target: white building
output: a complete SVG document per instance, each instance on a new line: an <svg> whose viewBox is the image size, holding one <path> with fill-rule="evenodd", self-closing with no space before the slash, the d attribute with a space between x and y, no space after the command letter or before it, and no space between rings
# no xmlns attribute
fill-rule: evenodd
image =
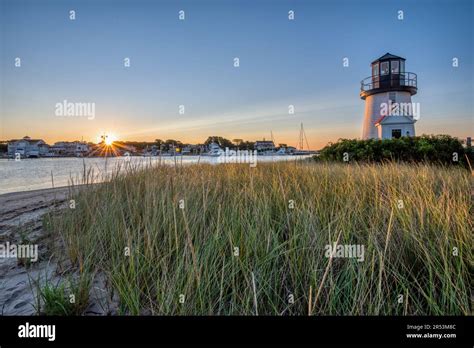
<svg viewBox="0 0 474 348"><path fill-rule="evenodd" d="M254 149L260 152L261 151L274 151L275 149L275 145L273 141L266 141L265 139L261 141L256 141L254 145Z"/></svg>
<svg viewBox="0 0 474 348"><path fill-rule="evenodd" d="M361 99L365 100L365 112L363 124L362 139L385 139L398 138L402 136L415 136L415 123L417 119L412 106L411 97L417 93L417 78L416 74L405 71L405 59L388 53L371 63L372 71L372 75L361 82L361 90L360 95Z"/></svg>
<svg viewBox="0 0 474 348"><path fill-rule="evenodd" d="M46 156L49 151L49 146L43 140L39 139L32 139L28 136L23 137L25 138L19 139L13 139L8 142L8 156L15 159L18 155L22 158L30 158L41 157Z"/></svg>
<svg viewBox="0 0 474 348"><path fill-rule="evenodd" d="M384 139L399 138L403 136L415 136L414 124L415 120L411 117L405 116L382 116L375 122L375 126L377 131L377 139Z"/></svg>
<svg viewBox="0 0 474 348"><path fill-rule="evenodd" d="M88 154L90 150L89 145L85 142L76 141L72 142L57 142L51 147L51 151L54 155L59 156L73 156L80 157Z"/></svg>

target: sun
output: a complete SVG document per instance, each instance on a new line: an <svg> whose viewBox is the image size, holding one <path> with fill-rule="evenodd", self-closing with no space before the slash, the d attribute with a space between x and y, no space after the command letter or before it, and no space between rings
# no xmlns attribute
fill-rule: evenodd
<svg viewBox="0 0 474 348"><path fill-rule="evenodd" d="M106 134L104 134L100 137L103 142L106 146L112 146L114 142L117 139L116 136L110 133Z"/></svg>
<svg viewBox="0 0 474 348"><path fill-rule="evenodd" d="M93 151L92 155L97 155L103 157L117 156L121 156L128 149L123 144L118 141L119 138L114 134L109 132L100 132L97 138L97 148Z"/></svg>
<svg viewBox="0 0 474 348"><path fill-rule="evenodd" d="M108 146L112 145L113 143L113 141L111 137L110 136L106 136L104 140L104 143Z"/></svg>

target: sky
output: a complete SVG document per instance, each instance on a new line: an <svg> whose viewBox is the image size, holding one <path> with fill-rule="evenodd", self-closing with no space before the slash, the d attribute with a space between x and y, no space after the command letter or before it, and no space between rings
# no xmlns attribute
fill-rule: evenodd
<svg viewBox="0 0 474 348"><path fill-rule="evenodd" d="M420 103L421 116L416 125L416 134L448 134L462 138L474 135L473 1L469 0L306 0L191 0L187 1L101 0L0 0L0 141L28 136L51 142L63 140L83 140L96 142L102 133L111 133L121 140L152 141L156 139L177 139L187 143L202 143L211 134L233 139L254 140L273 137L276 143L297 144L302 122L311 148L318 149L341 138L361 138L364 103L359 96L361 80L370 75L370 62L388 52L406 58L406 70L418 74L418 93L411 100ZM56 104L65 101L76 103L94 103L94 117L56 115ZM185 20L178 20L179 10L185 10ZM287 14L294 10L295 19L290 21ZM130 67L124 67L124 58L130 58ZM289 114L288 105L294 105L295 113ZM75 10L75 20L70 20L70 10ZM453 68L453 58L458 58L459 66ZM16 58L21 58L21 67L15 66ZM343 67L343 58L348 58L349 66ZM236 56L241 66L233 67ZM179 105L184 105L184 114L179 113ZM403 10L403 20L399 19L399 10Z"/></svg>

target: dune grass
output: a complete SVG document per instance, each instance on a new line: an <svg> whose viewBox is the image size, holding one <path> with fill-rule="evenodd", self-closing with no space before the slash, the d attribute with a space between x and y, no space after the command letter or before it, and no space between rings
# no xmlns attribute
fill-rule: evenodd
<svg viewBox="0 0 474 348"><path fill-rule="evenodd" d="M299 162L260 164L255 168L240 164L137 167L132 166L90 190L82 190L75 198L77 207L45 218L51 232L61 234L68 257L83 273L103 272L120 299L122 314L190 315L471 315L472 264L471 175L465 169L407 164L352 165ZM325 246L336 242L340 245L357 244L365 247L364 260L325 257Z"/></svg>

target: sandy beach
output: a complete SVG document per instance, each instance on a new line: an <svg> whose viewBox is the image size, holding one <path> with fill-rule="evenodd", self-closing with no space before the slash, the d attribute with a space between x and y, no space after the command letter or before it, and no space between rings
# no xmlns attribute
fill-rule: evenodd
<svg viewBox="0 0 474 348"><path fill-rule="evenodd" d="M68 202L74 191L81 190L81 186L73 188L64 187L12 193L0 195L0 244L29 244L38 246L38 261L27 264L16 258L0 257L0 315L31 315L38 314L37 306L37 288L47 281L51 284L57 284L68 275L74 275L75 270L70 267L64 255L58 255L54 253L51 246L61 244L59 236L48 235L43 227L42 218L44 214L53 211L57 212L68 207ZM99 315L110 313L110 307L102 304L106 299L104 287L101 277L96 277L91 292L91 306L85 314Z"/></svg>
<svg viewBox="0 0 474 348"><path fill-rule="evenodd" d="M27 267L14 258L0 258L0 271L2 278L0 285L0 310L3 315L31 315L36 313L35 304L36 293L31 281L33 278L38 280L55 277L56 263L48 258L49 251L44 242L47 237L42 227L42 216L53 209L60 209L65 206L69 191L68 187L64 188L46 189L25 192L11 193L0 195L0 242L22 244L26 238L30 244L38 244L38 261Z"/></svg>

